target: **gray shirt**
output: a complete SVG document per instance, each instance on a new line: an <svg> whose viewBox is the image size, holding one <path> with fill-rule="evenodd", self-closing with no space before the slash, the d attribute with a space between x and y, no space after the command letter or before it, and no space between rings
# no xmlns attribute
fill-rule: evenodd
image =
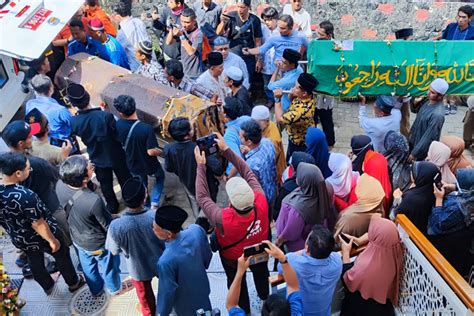
<svg viewBox="0 0 474 316"><path fill-rule="evenodd" d="M202 4L202 0L197 0L192 7L196 14L199 27L202 27L205 23L209 23L212 28L215 30L220 22L220 16L222 12L222 7L212 1L209 8L205 9Z"/></svg>
<svg viewBox="0 0 474 316"><path fill-rule="evenodd" d="M443 101L441 101L436 104L429 104L428 100L414 110L412 107L412 112L417 113L417 115L410 132L410 138L409 143L412 155L418 160L424 160L426 157L432 141L439 141L441 135L441 131L445 120L445 107Z"/></svg>
<svg viewBox="0 0 474 316"><path fill-rule="evenodd" d="M202 59L202 55L203 35L200 29L198 28L190 33L186 33L187 36L192 47L196 49L193 54L189 55L185 48L183 44L181 44L181 59L183 66L183 72L192 79L196 79L201 74L203 70Z"/></svg>
<svg viewBox="0 0 474 316"><path fill-rule="evenodd" d="M56 186L56 191L61 206L64 207L73 197L78 190L84 190L74 203L68 215L68 222L72 240L75 245L87 251L94 251L104 249L108 226L112 220L112 215L108 212L102 199L99 195L86 188L82 189L74 189L59 180Z"/></svg>
<svg viewBox="0 0 474 316"><path fill-rule="evenodd" d="M155 214L152 210L145 210L138 212L134 212L126 211L123 216L112 221L107 234L106 247L113 255L125 254L128 270L132 278L139 281L147 281L157 276L156 265L165 248L164 242L158 239L155 235L152 229Z"/></svg>

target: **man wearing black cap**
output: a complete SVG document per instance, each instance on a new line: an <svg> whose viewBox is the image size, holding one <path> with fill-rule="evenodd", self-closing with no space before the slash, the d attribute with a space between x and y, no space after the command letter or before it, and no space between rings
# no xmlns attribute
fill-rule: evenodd
<svg viewBox="0 0 474 316"><path fill-rule="evenodd" d="M318 84L318 80L313 76L306 73L299 74L299 76L295 85L291 90L289 96L291 103L290 108L285 112L283 111L281 101L282 93L282 89L274 90L275 98L275 115L277 122L280 122L286 125L289 139L287 153L287 162L294 151L306 151L305 137L306 137L307 128L315 126L314 118L315 108L315 99L313 92Z"/></svg>
<svg viewBox="0 0 474 316"><path fill-rule="evenodd" d="M122 190L122 197L125 204L128 207L122 216L112 221L107 232L106 247L113 255L118 255L122 252L125 256L128 270L132 278L132 282L135 288L141 307L142 315L155 315L156 311L156 299L151 284L152 278L157 277L156 268L156 264L162 254L165 247L164 242L157 238L153 231L153 224L155 216L155 212L144 208L144 202L147 194L146 189L139 178L133 177L126 181Z"/></svg>
<svg viewBox="0 0 474 316"><path fill-rule="evenodd" d="M135 72L144 76L145 77L152 79L161 83L163 83L164 79L164 72L163 68L157 61L153 60L152 56L153 52L153 47L150 41L145 40L138 43L135 49L135 57L141 64Z"/></svg>
<svg viewBox="0 0 474 316"><path fill-rule="evenodd" d="M288 90L294 87L299 75L303 72L302 68L298 66L298 63L301 58L301 54L293 49L285 49L283 52L281 63L277 63L277 70L273 74L267 87L269 90L273 91L277 89ZM281 98L282 107L284 111L288 110L291 102L287 93L285 93ZM282 77L277 80L276 78L280 76Z"/></svg>
<svg viewBox="0 0 474 316"><path fill-rule="evenodd" d="M90 95L82 85L71 83L67 89L68 98L73 105L79 109L77 116L73 117L71 124L72 130L75 135L79 136L87 147L87 151L91 160L95 166L95 171L97 179L100 183L102 192L107 203L107 207L108 211L114 214L118 212L119 206L113 187L113 174L115 174L121 186L130 178L130 173L126 164L126 158L122 147L117 138L115 120L112 114L104 111L100 108L94 108L89 104L90 100Z"/></svg>
<svg viewBox="0 0 474 316"><path fill-rule="evenodd" d="M395 32L395 36L397 40L411 40L411 39L413 35L413 28L403 28L405 29L400 29L396 31Z"/></svg>
<svg viewBox="0 0 474 316"><path fill-rule="evenodd" d="M184 231L182 227L188 216L184 210L176 206L169 205L158 208L153 225L153 230L158 238L165 241L166 248L159 260L157 266L160 287L157 299L157 314L162 315L170 315L173 309L177 315L195 315L197 309L211 310L211 304L209 299L210 287L206 271L212 258L212 252L205 231L199 226L195 224L190 225Z"/></svg>
<svg viewBox="0 0 474 316"><path fill-rule="evenodd" d="M216 52L210 52L207 57L207 62L209 69L204 72L197 78L196 82L206 87L218 95L218 101L223 102L228 93L224 80L223 69L224 71L223 58L222 53Z"/></svg>
<svg viewBox="0 0 474 316"><path fill-rule="evenodd" d="M362 95L358 95L361 101L359 111L359 121L360 127L364 130L366 135L370 137L375 151L382 153L384 153L386 149L384 145L385 136L388 131L392 131L399 132L400 130L401 113L399 109L394 108L395 99L391 96L378 96L374 104L373 111L374 117L368 117L366 110L366 98Z"/></svg>
<svg viewBox="0 0 474 316"><path fill-rule="evenodd" d="M263 36L260 19L255 15L250 12L251 4L251 0L237 0L237 11L228 12L224 15L221 16L221 22L217 27L216 34L229 38L231 51L243 58L246 64L249 78L250 85L253 81L253 74L260 71L263 66L263 60L258 56L258 61L254 55L244 55L242 49L259 47L262 43Z"/></svg>
<svg viewBox="0 0 474 316"><path fill-rule="evenodd" d="M11 152L19 152L27 155L29 161L32 169L29 174L28 178L21 183L23 185L36 193L46 206L56 218L60 227L67 236L69 231L64 210L60 208L60 204L54 188L59 178L58 171L50 163L43 159L29 154L32 148L32 136L41 131L41 125L38 123L29 124L23 121L13 121L4 128L2 137ZM26 259L22 254L16 262L20 267L26 266ZM67 237L67 242L70 243L70 241Z"/></svg>

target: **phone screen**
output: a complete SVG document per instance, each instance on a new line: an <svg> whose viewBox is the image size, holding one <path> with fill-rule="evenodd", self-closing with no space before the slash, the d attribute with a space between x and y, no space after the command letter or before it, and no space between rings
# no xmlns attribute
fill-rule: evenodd
<svg viewBox="0 0 474 316"><path fill-rule="evenodd" d="M65 142L66 141L57 138L51 137L50 140L50 144L57 147L62 147L62 146Z"/></svg>

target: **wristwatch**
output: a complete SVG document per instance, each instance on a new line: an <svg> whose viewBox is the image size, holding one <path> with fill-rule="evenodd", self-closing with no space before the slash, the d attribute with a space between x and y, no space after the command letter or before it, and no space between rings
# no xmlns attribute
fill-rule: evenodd
<svg viewBox="0 0 474 316"><path fill-rule="evenodd" d="M281 98L275 97L274 99L275 103L281 103Z"/></svg>
<svg viewBox="0 0 474 316"><path fill-rule="evenodd" d="M288 262L288 260L286 256L285 255L285 260L283 261L278 261L282 264L287 264Z"/></svg>

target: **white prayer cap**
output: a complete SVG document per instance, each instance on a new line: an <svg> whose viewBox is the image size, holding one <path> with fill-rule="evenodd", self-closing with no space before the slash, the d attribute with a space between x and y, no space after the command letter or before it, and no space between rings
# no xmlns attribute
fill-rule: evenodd
<svg viewBox="0 0 474 316"><path fill-rule="evenodd" d="M440 78L436 78L431 84L430 86L433 90L442 95L446 94L449 88L449 85L445 79Z"/></svg>
<svg viewBox="0 0 474 316"><path fill-rule="evenodd" d="M253 108L251 114L251 118L255 120L268 120L270 117L270 113L269 108L263 105L258 105L254 107Z"/></svg>
<svg viewBox="0 0 474 316"><path fill-rule="evenodd" d="M232 66L224 70L224 74L230 79L236 81L241 81L243 78L243 73L241 69L234 66Z"/></svg>

